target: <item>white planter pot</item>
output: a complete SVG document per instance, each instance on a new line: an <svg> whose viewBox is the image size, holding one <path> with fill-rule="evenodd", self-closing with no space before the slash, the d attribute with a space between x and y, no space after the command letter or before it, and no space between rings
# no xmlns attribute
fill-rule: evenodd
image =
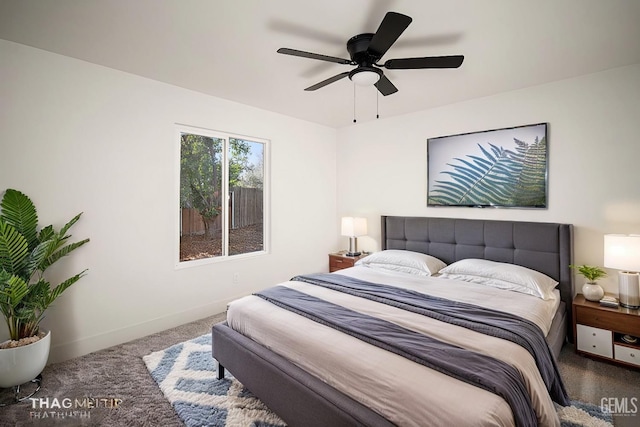
<svg viewBox="0 0 640 427"><path fill-rule="evenodd" d="M585 298L590 301L599 301L603 298L604 294L603 288L599 285L595 283L590 283L586 282L582 288L582 292Z"/></svg>
<svg viewBox="0 0 640 427"><path fill-rule="evenodd" d="M8 388L26 383L36 378L43 370L46 365L49 356L51 335L49 330L45 336L36 342L28 345L14 348L0 349L0 388Z"/></svg>

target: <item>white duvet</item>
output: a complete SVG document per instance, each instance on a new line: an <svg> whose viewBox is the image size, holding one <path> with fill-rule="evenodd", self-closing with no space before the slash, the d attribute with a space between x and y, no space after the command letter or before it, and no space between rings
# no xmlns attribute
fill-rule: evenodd
<svg viewBox="0 0 640 427"><path fill-rule="evenodd" d="M509 405L499 396L425 367L278 307L258 297L248 296L230 303L226 319L231 328L290 360L295 364L372 409L397 425L406 426L492 426L509 426L515 424ZM509 363L521 372L530 395L540 426L560 426L555 409L533 359L526 350L514 343L482 334L382 304L301 282L285 282L284 285L346 307L387 320L431 336L437 339L477 351ZM336 272L371 282L399 286L441 297L475 304L516 314L537 324L546 336L559 302L559 297L547 301L524 294L456 281L380 271L363 267L354 267Z"/></svg>

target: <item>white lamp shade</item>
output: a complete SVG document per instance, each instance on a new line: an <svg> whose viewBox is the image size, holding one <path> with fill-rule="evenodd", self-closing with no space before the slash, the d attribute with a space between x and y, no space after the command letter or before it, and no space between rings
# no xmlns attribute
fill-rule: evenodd
<svg viewBox="0 0 640 427"><path fill-rule="evenodd" d="M604 236L604 266L610 268L636 272L640 271L640 235L608 234Z"/></svg>
<svg viewBox="0 0 640 427"><path fill-rule="evenodd" d="M342 217L341 234L344 236L354 237L366 235L367 233L367 222L366 218L348 217Z"/></svg>

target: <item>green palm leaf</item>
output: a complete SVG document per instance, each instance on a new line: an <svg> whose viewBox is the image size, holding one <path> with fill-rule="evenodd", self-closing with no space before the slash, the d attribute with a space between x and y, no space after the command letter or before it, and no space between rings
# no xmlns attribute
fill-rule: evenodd
<svg viewBox="0 0 640 427"><path fill-rule="evenodd" d="M42 228L39 234L38 238L40 242L43 242L48 240L52 238L55 233L55 232L52 225L45 226L47 227Z"/></svg>
<svg viewBox="0 0 640 427"><path fill-rule="evenodd" d="M61 258L69 254L69 253L90 241L90 239L86 239L67 245L56 251L46 258L46 261L42 265L42 269L46 268L54 263Z"/></svg>
<svg viewBox="0 0 640 427"><path fill-rule="evenodd" d="M19 304L22 300L29 292L29 286L24 280L17 276L8 274L7 272L0 272L0 308L6 303L12 306Z"/></svg>
<svg viewBox="0 0 640 427"><path fill-rule="evenodd" d="M20 336L22 321L21 323L20 312L23 306L22 303L29 293L29 286L25 280L18 276L12 275L4 270L0 270L0 310L5 318L11 339L18 339Z"/></svg>
<svg viewBox="0 0 640 427"><path fill-rule="evenodd" d="M4 270L9 273L19 275L26 266L29 249L27 239L14 227L2 218L0 218L0 269Z"/></svg>
<svg viewBox="0 0 640 427"><path fill-rule="evenodd" d="M82 214L82 212L78 214L62 227L59 233L60 236L64 236L65 238L71 236L66 236L66 232L79 220Z"/></svg>
<svg viewBox="0 0 640 427"><path fill-rule="evenodd" d="M48 297L47 306L49 305L57 298L67 289L85 275L88 270L85 270L78 274L77 274L61 283L52 290Z"/></svg>
<svg viewBox="0 0 640 427"><path fill-rule="evenodd" d="M30 199L24 194L16 190L11 189L7 189L0 204L1 210L0 215L6 222L10 224L21 234L26 238L30 249L32 249L38 244L37 233L37 226L38 220L36 208Z"/></svg>
<svg viewBox="0 0 640 427"><path fill-rule="evenodd" d="M52 240L46 240L41 243L29 254L26 271L26 276L31 277L37 270L44 271L43 265L45 261L52 251L52 246L54 246L56 242Z"/></svg>

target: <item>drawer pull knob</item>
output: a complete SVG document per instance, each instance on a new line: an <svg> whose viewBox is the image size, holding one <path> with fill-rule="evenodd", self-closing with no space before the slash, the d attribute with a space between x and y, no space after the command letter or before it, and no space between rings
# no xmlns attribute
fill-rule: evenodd
<svg viewBox="0 0 640 427"><path fill-rule="evenodd" d="M632 357L635 357L635 354L634 353L630 353L631 358Z"/></svg>
<svg viewBox="0 0 640 427"><path fill-rule="evenodd" d="M596 336L596 333L591 334L594 336Z"/></svg>
<svg viewBox="0 0 640 427"><path fill-rule="evenodd" d="M591 346L594 348L596 348L596 345Z"/></svg>

